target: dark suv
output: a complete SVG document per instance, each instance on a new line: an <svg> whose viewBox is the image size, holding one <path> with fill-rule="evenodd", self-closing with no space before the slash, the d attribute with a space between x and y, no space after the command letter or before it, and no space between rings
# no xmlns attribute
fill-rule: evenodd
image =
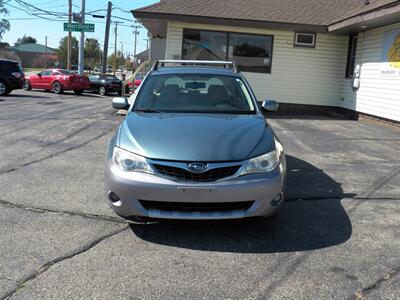
<svg viewBox="0 0 400 300"><path fill-rule="evenodd" d="M7 60L0 60L0 97L9 94L12 90L19 89L23 87L24 78L24 74L21 67L18 62Z"/></svg>

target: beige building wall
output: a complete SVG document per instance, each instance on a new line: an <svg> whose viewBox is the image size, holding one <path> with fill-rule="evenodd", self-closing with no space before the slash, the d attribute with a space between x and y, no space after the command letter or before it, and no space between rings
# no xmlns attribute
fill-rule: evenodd
<svg viewBox="0 0 400 300"><path fill-rule="evenodd" d="M400 75L392 76L382 75L381 70L384 65L381 60L384 38L384 32L393 29L400 29L400 23L394 25L370 30L359 34L357 47L356 64L361 65L360 81L360 85L358 89L353 89L353 79L347 79L343 81L343 97L344 98L343 107L369 114L393 120L400 121Z"/></svg>
<svg viewBox="0 0 400 300"><path fill-rule="evenodd" d="M186 28L235 32L274 35L271 74L251 73L244 73L254 90L259 101L269 98L284 103L307 104L335 106L339 106L343 103L342 90L346 64L348 36L328 34L317 34L315 48L308 48L294 47L294 31L260 29L239 27L169 22L167 34L166 59L181 59L183 29Z"/></svg>

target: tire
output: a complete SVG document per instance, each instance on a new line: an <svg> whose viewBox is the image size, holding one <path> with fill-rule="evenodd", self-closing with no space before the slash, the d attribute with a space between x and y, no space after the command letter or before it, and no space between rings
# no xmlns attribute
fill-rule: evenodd
<svg viewBox="0 0 400 300"><path fill-rule="evenodd" d="M12 91L10 91L8 86L7 85L4 81L0 81L0 96L3 96L7 95Z"/></svg>
<svg viewBox="0 0 400 300"><path fill-rule="evenodd" d="M63 93L63 89L61 83L60 83L57 81L53 83L52 88L53 92L56 94L61 94Z"/></svg>
<svg viewBox="0 0 400 300"><path fill-rule="evenodd" d="M122 96L122 91L119 91L117 92L118 96Z"/></svg>
<svg viewBox="0 0 400 300"><path fill-rule="evenodd" d="M23 89L26 91L30 91L32 89L29 81L27 80L25 80L23 85Z"/></svg>
<svg viewBox="0 0 400 300"><path fill-rule="evenodd" d="M101 96L105 96L107 93L106 88L104 86L100 86L98 90L98 92Z"/></svg>
<svg viewBox="0 0 400 300"><path fill-rule="evenodd" d="M77 95L82 95L83 94L83 90L74 90L74 94Z"/></svg>

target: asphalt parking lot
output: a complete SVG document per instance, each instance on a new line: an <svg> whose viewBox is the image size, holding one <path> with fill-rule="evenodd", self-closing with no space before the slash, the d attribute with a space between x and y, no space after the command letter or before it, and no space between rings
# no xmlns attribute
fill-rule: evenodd
<svg viewBox="0 0 400 300"><path fill-rule="evenodd" d="M107 142L120 120L111 107L111 98L88 94L80 97L71 94L55 95L51 93L15 91L0 101L0 298L21 299L55 298L70 299L223 299L283 299L400 299L400 131L376 124L328 118L276 117L270 121L286 148L288 159L288 198L276 220L247 220L216 222L166 222L147 224L128 223L114 215L105 202L103 192L103 164Z"/></svg>

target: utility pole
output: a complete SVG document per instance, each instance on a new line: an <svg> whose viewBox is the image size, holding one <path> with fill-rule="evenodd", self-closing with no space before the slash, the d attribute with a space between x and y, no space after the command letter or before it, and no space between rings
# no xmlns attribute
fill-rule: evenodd
<svg viewBox="0 0 400 300"><path fill-rule="evenodd" d="M72 36L72 32L70 31L68 31L68 35L67 58L67 69L70 70L71 70L71 52ZM69 25L71 23L72 15L72 0L68 0L68 21Z"/></svg>
<svg viewBox="0 0 400 300"><path fill-rule="evenodd" d="M117 40L118 24L123 24L124 22L115 21L115 25L114 32L115 36L114 47L114 54L113 69L113 73L115 77L116 69L117 52Z"/></svg>
<svg viewBox="0 0 400 300"><path fill-rule="evenodd" d="M151 60L148 58L150 57L150 53L149 44L150 38L146 38L142 40L146 41L146 46L147 56L147 60Z"/></svg>
<svg viewBox="0 0 400 300"><path fill-rule="evenodd" d="M83 30L81 33L81 34L79 46L79 63L78 61L79 69L79 74L82 75L83 75L84 71L84 51L85 35ZM85 0L81 0L81 24L84 24L85 20Z"/></svg>
<svg viewBox="0 0 400 300"><path fill-rule="evenodd" d="M106 72L107 65L108 51L109 39L109 35L111 19L112 4L110 0L108 3L107 15L106 24L105 36L103 50L102 70L102 74L105 74Z"/></svg>
<svg viewBox="0 0 400 300"><path fill-rule="evenodd" d="M135 67L137 67L136 64L137 58L136 60L136 55L137 39L137 35L139 35L139 33L140 33L138 29L142 27L138 25L134 25L131 27L135 29L133 30L134 38L134 61ZM137 23L137 21L134 22Z"/></svg>
<svg viewBox="0 0 400 300"><path fill-rule="evenodd" d="M47 69L47 36L45 36L45 69Z"/></svg>
<svg viewBox="0 0 400 300"><path fill-rule="evenodd" d="M117 50L117 33L118 21L116 21L115 24L114 34L115 34L114 51L113 69L113 74L115 77L116 70L116 66Z"/></svg>

